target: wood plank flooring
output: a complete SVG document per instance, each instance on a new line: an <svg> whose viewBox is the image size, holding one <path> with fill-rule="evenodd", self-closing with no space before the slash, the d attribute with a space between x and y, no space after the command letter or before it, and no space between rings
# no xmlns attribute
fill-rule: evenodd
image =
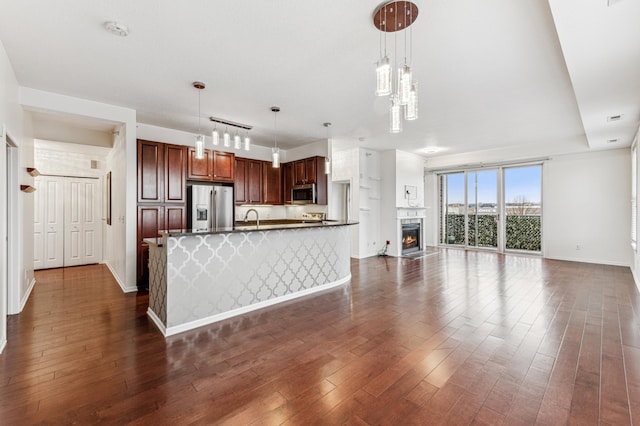
<svg viewBox="0 0 640 426"><path fill-rule="evenodd" d="M122 293L106 267L99 265L36 272L37 284L23 313L8 318L8 346L0 357L0 424L230 424L234 425L383 424L474 424L609 425L640 424L640 297L628 268L546 260L540 258L449 249L428 257L415 259L373 258L352 261L353 280L344 287L242 316L165 339L146 316L148 297Z"/></svg>

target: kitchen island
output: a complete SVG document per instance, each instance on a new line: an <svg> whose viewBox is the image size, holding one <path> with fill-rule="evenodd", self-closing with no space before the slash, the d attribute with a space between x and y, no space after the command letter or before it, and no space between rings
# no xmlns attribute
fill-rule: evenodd
<svg viewBox="0 0 640 426"><path fill-rule="evenodd" d="M161 232L162 238L144 240L150 245L149 268L150 274L148 315L166 337L244 313L341 285L350 281L350 238L349 226L357 222L315 221L307 223L285 223L238 226L197 231L185 230Z"/></svg>

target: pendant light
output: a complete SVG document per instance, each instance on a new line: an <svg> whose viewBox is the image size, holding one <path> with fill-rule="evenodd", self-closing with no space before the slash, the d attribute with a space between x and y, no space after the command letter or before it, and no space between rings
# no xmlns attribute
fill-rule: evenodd
<svg viewBox="0 0 640 426"><path fill-rule="evenodd" d="M213 144L214 146L218 146L220 142L219 139L219 133L217 129L217 124L214 128L212 132L212 136Z"/></svg>
<svg viewBox="0 0 640 426"><path fill-rule="evenodd" d="M245 151L249 151L250 149L250 138L248 132L248 130L246 130L246 134L244 140L244 149Z"/></svg>
<svg viewBox="0 0 640 426"><path fill-rule="evenodd" d="M325 174L330 174L331 172L331 157L332 141L329 134L329 129L332 125L332 123L328 122L323 123L323 125L326 129L327 139L328 150L327 157L325 157Z"/></svg>
<svg viewBox="0 0 640 426"><path fill-rule="evenodd" d="M271 110L274 114L274 146L272 149L272 168L280 168L280 152L277 146L277 114L280 110L280 108L276 106L272 106Z"/></svg>
<svg viewBox="0 0 640 426"><path fill-rule="evenodd" d="M413 81L409 96L408 102L405 108L405 120L409 121L418 119L418 96L417 87L418 83Z"/></svg>
<svg viewBox="0 0 640 426"><path fill-rule="evenodd" d="M237 129L236 128L236 133L234 137L234 147L236 150L240 150L242 146L241 139L241 138L238 133Z"/></svg>
<svg viewBox="0 0 640 426"><path fill-rule="evenodd" d="M231 147L230 146L230 135L227 128L225 128L225 131L223 135L223 146L227 148Z"/></svg>
<svg viewBox="0 0 640 426"><path fill-rule="evenodd" d="M206 87L205 83L200 82L196 81L197 82L193 82L193 87L198 89L198 134L195 139L195 159L204 159L204 151L205 139L204 135L200 131L200 114L201 110L200 97L201 90L202 90Z"/></svg>
<svg viewBox="0 0 640 426"><path fill-rule="evenodd" d="M411 26L418 17L418 7L412 1L399 1L393 0L384 3L375 10L373 18L374 25L380 32L379 42L380 58L376 65L376 95L382 96L391 95L389 111L390 117L390 123L389 132L394 133L402 132L402 118L401 109L404 109L404 120L416 120L418 116L418 85L413 79L411 63L412 55L412 30ZM394 65L397 75L394 80L386 47L386 35L389 31L394 33L394 51L393 55ZM399 31L403 31L404 39L404 58L402 65L398 67L398 58L397 39ZM384 56L383 51L383 35L384 37ZM409 35L407 36L407 28L409 28Z"/></svg>

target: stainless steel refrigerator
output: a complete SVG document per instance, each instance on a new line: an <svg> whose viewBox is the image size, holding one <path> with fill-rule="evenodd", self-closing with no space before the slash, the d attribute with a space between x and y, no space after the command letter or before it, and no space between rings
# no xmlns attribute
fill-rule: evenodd
<svg viewBox="0 0 640 426"><path fill-rule="evenodd" d="M234 207L233 186L228 186L205 184L195 184L187 186L187 227L193 230L202 230L215 229L225 227L232 227L234 220Z"/></svg>

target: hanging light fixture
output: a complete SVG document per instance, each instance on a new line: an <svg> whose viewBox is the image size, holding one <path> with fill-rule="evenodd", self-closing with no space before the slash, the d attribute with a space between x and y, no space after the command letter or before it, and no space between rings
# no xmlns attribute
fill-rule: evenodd
<svg viewBox="0 0 640 426"><path fill-rule="evenodd" d="M217 125L215 125L213 130L212 133L213 146L218 146L220 142L219 139L219 133L217 129Z"/></svg>
<svg viewBox="0 0 640 426"><path fill-rule="evenodd" d="M234 137L234 147L236 150L240 150L242 146L241 138L238 133L238 131L236 128L236 133Z"/></svg>
<svg viewBox="0 0 640 426"><path fill-rule="evenodd" d="M223 135L223 146L228 148L229 146L230 148L230 135L227 128L225 128L225 131Z"/></svg>
<svg viewBox="0 0 640 426"><path fill-rule="evenodd" d="M214 141L214 145L218 145L220 143L219 138L219 134L217 128L217 124L221 124L225 126L225 130L223 134L223 146L229 148L231 145L231 136L228 129L229 126L235 128L235 134L233 138L233 144L235 149L239 150L243 148L248 152L250 149L250 143L249 132L252 128L252 126L211 116L209 120L216 123L213 130L212 135ZM241 135L242 130L245 130L244 142Z"/></svg>
<svg viewBox="0 0 640 426"><path fill-rule="evenodd" d="M418 95L417 89L418 83L414 81L410 90L408 102L405 108L405 120L409 121L418 119Z"/></svg>
<svg viewBox="0 0 640 426"><path fill-rule="evenodd" d="M248 130L246 130L246 134L244 140L244 149L245 151L249 151L250 149L250 138L248 132Z"/></svg>
<svg viewBox="0 0 640 426"><path fill-rule="evenodd" d="M404 120L417 120L417 85L413 80L413 72L410 64L412 57L412 29L410 29L408 43L406 29L410 27L417 18L418 10L417 5L410 1L391 1L383 4L375 10L373 19L375 27L380 31L380 59L376 65L376 94L380 96L390 95L390 133L397 133L402 131L402 117L400 112L401 106L404 106ZM398 31L404 31L404 61L400 67L394 66L397 72L397 76L395 80L395 88L393 87L394 81L386 47L386 33L394 32L394 64L398 63L397 35ZM382 33L384 33L384 57L382 51Z"/></svg>
<svg viewBox="0 0 640 426"><path fill-rule="evenodd" d="M331 155L330 157L332 146L332 141L330 138L329 133L329 129L332 125L332 123L328 122L326 122L322 124L326 129L327 137L328 153L326 158L325 156L325 174L330 174L331 172Z"/></svg>
<svg viewBox="0 0 640 426"><path fill-rule="evenodd" d="M280 110L280 108L276 106L272 106L271 110L274 114L274 146L272 149L272 167L276 168L280 168L280 152L277 146L277 114Z"/></svg>
<svg viewBox="0 0 640 426"><path fill-rule="evenodd" d="M195 81L197 82L193 82L193 87L198 89L198 134L195 139L195 159L204 159L204 153L205 137L200 131L200 96L201 90L205 89L206 84L201 82Z"/></svg>

